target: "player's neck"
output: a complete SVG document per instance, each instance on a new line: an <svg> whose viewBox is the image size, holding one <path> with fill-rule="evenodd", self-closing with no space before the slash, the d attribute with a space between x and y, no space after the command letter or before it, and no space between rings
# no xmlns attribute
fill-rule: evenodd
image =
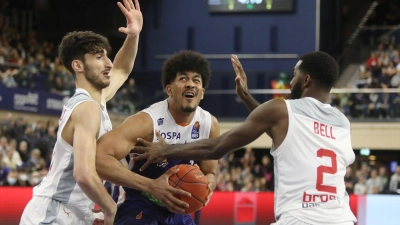
<svg viewBox="0 0 400 225"><path fill-rule="evenodd" d="M193 112L184 112L181 110L171 109L173 108L169 106L168 109L171 115L177 124L182 124L189 123L191 122L193 118L195 113Z"/></svg>
<svg viewBox="0 0 400 225"><path fill-rule="evenodd" d="M304 92L303 97L310 97L315 99L322 103L327 104L331 103L330 102L330 97L329 93L315 92L307 92L309 93L305 93Z"/></svg>
<svg viewBox="0 0 400 225"><path fill-rule="evenodd" d="M86 81L87 82L80 82L76 81L75 84L76 84L76 88L80 88L86 90L92 98L92 99L100 104L101 102L101 98L102 90L98 90L100 89L94 87L93 85Z"/></svg>

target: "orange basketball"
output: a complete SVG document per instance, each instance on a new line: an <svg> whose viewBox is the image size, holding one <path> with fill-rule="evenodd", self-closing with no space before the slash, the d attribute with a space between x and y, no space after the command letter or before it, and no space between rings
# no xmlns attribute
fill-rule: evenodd
<svg viewBox="0 0 400 225"><path fill-rule="evenodd" d="M191 213L196 211L202 208L206 201L208 195L210 191L208 187L208 180L201 170L196 166L189 165L185 164L181 164L175 166L170 169L177 168L180 170L176 173L169 177L169 184L173 187L184 190L191 193L191 197L183 196L179 195L175 197L189 204L189 207L185 209L187 213Z"/></svg>

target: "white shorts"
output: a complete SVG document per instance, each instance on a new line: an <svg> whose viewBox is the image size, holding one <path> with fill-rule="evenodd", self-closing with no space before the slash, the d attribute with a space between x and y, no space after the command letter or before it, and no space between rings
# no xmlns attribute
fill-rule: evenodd
<svg viewBox="0 0 400 225"><path fill-rule="evenodd" d="M282 214L284 215L281 215L278 221L274 223L270 224L273 225L319 225L317 224L312 224L301 221L296 218L292 216L287 214ZM354 225L354 223L352 222L348 222L344 223L339 224L341 225Z"/></svg>
<svg viewBox="0 0 400 225"><path fill-rule="evenodd" d="M70 209L65 205L60 202L46 197L34 196L29 202L25 208L21 218L20 225L35 225L42 224L65 225L92 225L94 220L97 218L103 219L105 214L101 213L93 213L89 216L84 217L86 218L79 217Z"/></svg>

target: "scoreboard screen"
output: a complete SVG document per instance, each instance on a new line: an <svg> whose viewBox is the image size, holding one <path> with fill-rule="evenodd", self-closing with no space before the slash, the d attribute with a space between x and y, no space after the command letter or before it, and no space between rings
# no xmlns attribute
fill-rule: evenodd
<svg viewBox="0 0 400 225"><path fill-rule="evenodd" d="M208 0L208 8L211 13L250 13L254 12L261 13L266 13L293 12L295 7L295 0Z"/></svg>

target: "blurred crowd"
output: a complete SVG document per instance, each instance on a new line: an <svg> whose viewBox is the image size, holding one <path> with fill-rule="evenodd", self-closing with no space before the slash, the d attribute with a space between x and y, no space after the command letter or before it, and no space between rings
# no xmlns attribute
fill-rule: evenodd
<svg viewBox="0 0 400 225"><path fill-rule="evenodd" d="M350 194L364 195L365 194L400 194L400 165L397 166L395 171L391 176L384 165L376 168L371 168L367 163L363 163L359 169L354 172L351 167L347 167L345 178L346 191Z"/></svg>
<svg viewBox="0 0 400 225"><path fill-rule="evenodd" d="M341 94L336 94L332 95L332 104L341 110L344 114L350 118L372 118L381 119L400 118L400 62L399 51L400 47L395 47L395 43L380 43L375 50L371 51L370 56L360 68L360 74L355 86L356 88L363 89L367 88L372 89L377 89L377 93L363 93ZM393 91L391 93L387 93L380 91L383 90Z"/></svg>

